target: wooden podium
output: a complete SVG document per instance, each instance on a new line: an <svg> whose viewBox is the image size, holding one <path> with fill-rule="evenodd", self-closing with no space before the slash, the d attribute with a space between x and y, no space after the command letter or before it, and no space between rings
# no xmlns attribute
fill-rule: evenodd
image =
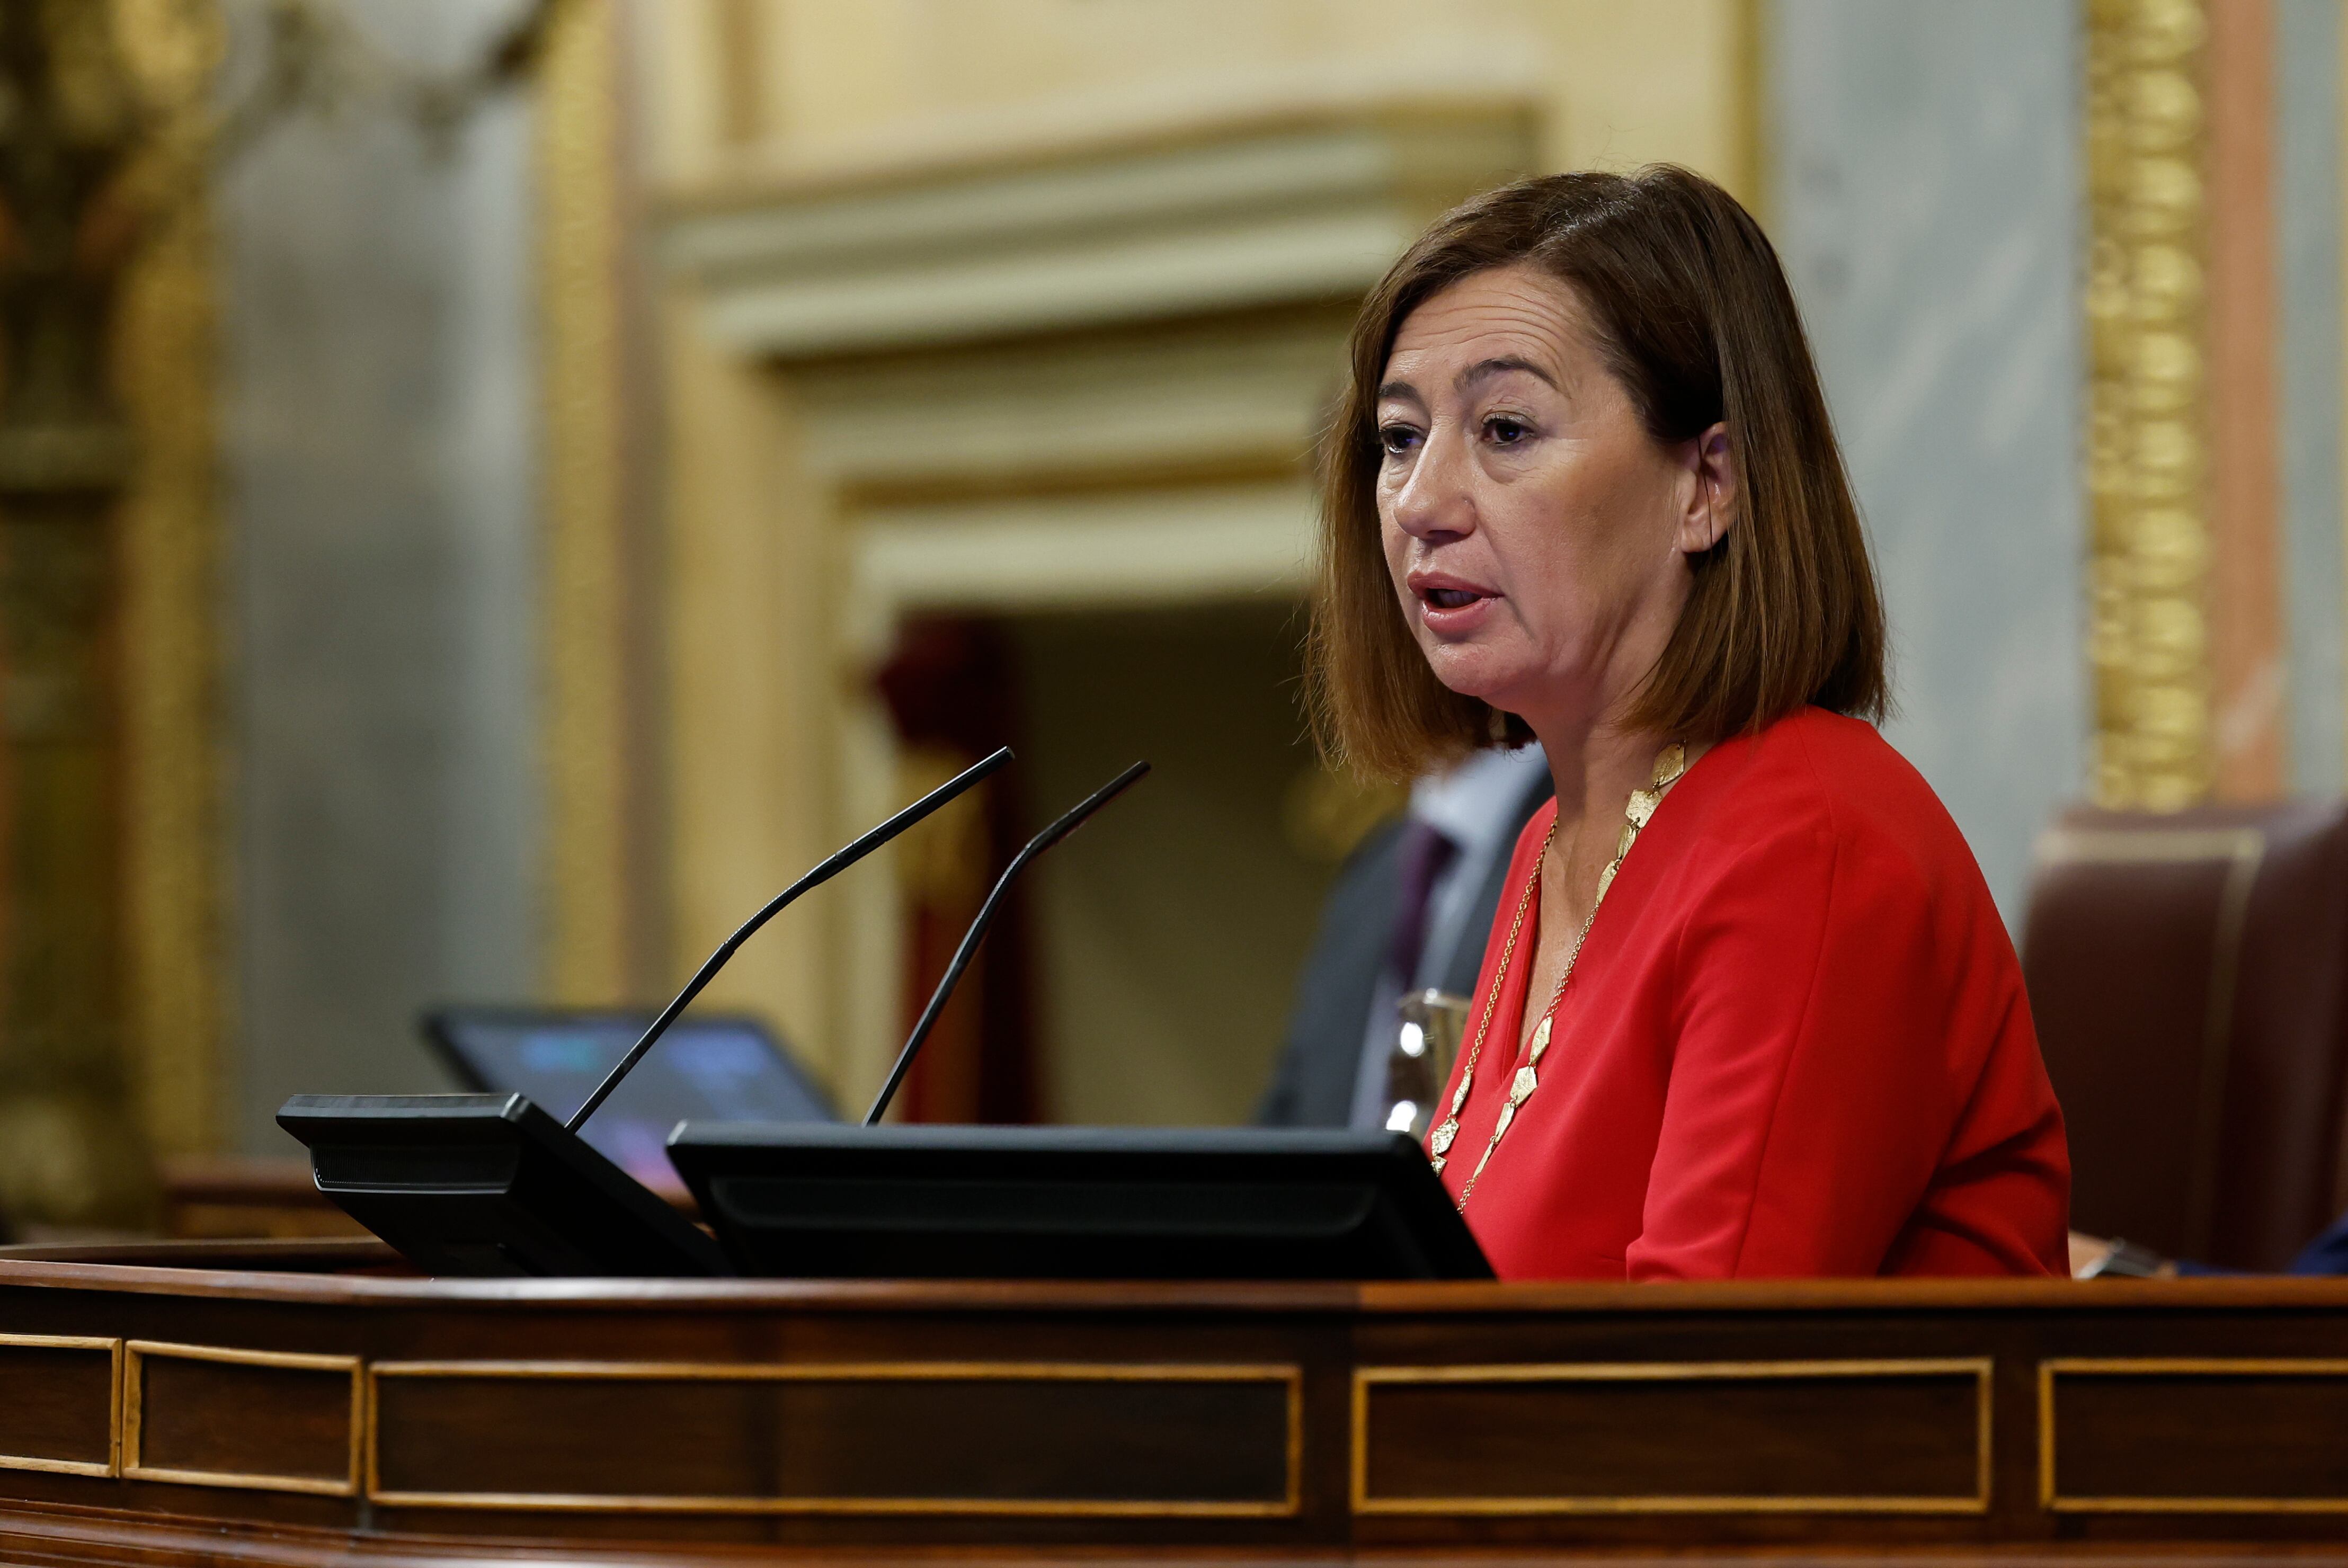
<svg viewBox="0 0 2348 1568"><path fill-rule="evenodd" d="M2008 1559L2282 1556L2348 1563L2348 1281L1828 1283L1664 1286L1014 1284L421 1281L372 1243L294 1242L0 1253L0 1563L168 1565L617 1559L702 1563L755 1549L800 1557L1328 1562L1364 1554L1442 1560L1589 1553Z"/></svg>

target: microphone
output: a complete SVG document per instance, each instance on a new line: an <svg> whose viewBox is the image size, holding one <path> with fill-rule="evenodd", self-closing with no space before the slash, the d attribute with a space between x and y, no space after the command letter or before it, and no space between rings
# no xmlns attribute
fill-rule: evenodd
<svg viewBox="0 0 2348 1568"><path fill-rule="evenodd" d="M1029 841L994 883L953 955L946 972L925 1007L862 1124L867 1127L878 1125L917 1054L930 1034L996 914L1011 883L1029 863L1068 835L1101 808L1151 769L1148 762L1139 760Z"/></svg>
<svg viewBox="0 0 2348 1568"><path fill-rule="evenodd" d="M712 954L565 1124L566 1130L576 1132L749 936L789 903L944 806L1014 758L1010 748L1001 748L819 863L746 922Z"/></svg>

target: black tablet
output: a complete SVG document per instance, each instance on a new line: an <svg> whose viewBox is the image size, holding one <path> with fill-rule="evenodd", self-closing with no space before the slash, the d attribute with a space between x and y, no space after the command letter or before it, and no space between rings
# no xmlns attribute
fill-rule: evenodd
<svg viewBox="0 0 2348 1568"><path fill-rule="evenodd" d="M703 1276L730 1273L716 1244L681 1213L520 1094L418 1096L294 1096L278 1112L278 1123L309 1148L319 1191L425 1272L437 1276Z"/></svg>
<svg viewBox="0 0 2348 1568"><path fill-rule="evenodd" d="M1417 1144L1402 1133L1240 1129L1128 1129L915 1125L875 1128L687 1123L670 1139L669 1152L739 1274L760 1276L1195 1279L1490 1279L1491 1269Z"/></svg>
<svg viewBox="0 0 2348 1568"><path fill-rule="evenodd" d="M655 1191L683 1192L664 1151L665 1140L681 1120L718 1118L778 1122L830 1121L834 1114L825 1096L769 1030L747 1017L690 1016L679 1019L589 1121L580 1135L614 1163ZM439 1008L425 1015L421 1024L428 1042L466 1088L481 1092L523 1094L558 1120L568 1119L648 1026L653 1015L628 1011L466 1006Z"/></svg>

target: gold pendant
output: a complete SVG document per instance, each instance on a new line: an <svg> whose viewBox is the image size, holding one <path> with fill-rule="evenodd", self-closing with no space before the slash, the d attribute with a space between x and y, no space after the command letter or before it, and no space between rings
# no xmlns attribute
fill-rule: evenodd
<svg viewBox="0 0 2348 1568"><path fill-rule="evenodd" d="M1664 791L1682 777L1687 767L1684 744L1673 740L1658 752L1650 788L1631 792L1614 857L1600 872L1595 899L1566 960L1564 972L1551 995L1550 1006L1553 1010L1572 976L1582 947L1598 911L1642 829L1653 819ZM1551 1040L1553 1013L1544 1013L1531 1037L1525 1064L1517 1069L1482 1155L1462 1186L1455 1205L1462 1212L1503 1136L1539 1086L1537 1067ZM1487 1006L1496 1004L1516 949L1517 937L1538 884L1555 831L1553 825L1519 902ZM1457 1134L1458 1112L1466 1098L1467 1083L1465 1078L1451 1105L1452 1116L1435 1134L1433 1166L1438 1172L1445 1168L1443 1155ZM1480 1051L1484 1036L1479 1028L1474 1050ZM1468 1071L1472 1074L1476 1055L1471 1051Z"/></svg>

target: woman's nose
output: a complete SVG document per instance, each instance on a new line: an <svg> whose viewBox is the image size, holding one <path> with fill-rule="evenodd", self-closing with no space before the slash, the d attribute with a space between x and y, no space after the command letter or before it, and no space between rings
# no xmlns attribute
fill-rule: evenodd
<svg viewBox="0 0 2348 1568"><path fill-rule="evenodd" d="M1395 500L1395 523L1413 537L1423 539L1465 534L1474 528L1474 505L1470 484L1470 466L1465 443L1455 435L1439 428L1428 433Z"/></svg>

